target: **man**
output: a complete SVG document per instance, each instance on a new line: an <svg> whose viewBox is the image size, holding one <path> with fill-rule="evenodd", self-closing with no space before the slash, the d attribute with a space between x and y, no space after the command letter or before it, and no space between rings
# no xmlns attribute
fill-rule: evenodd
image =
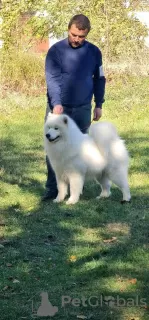
<svg viewBox="0 0 149 320"><path fill-rule="evenodd" d="M102 55L100 51L96 46L85 40L91 28L89 19L82 14L74 16L70 21L68 27L68 38L60 41L53 45L49 50L47 54L45 67L47 88L47 100L48 98L46 117L49 111L58 114L64 113L69 115L75 121L82 132L86 134L91 122L91 101L94 94L95 105L94 114L94 120L98 121L102 115L102 105L104 101L105 83L105 79L102 66ZM48 175L46 185L47 190L42 200L54 199L57 195L57 188L55 176L48 159L47 160Z"/></svg>

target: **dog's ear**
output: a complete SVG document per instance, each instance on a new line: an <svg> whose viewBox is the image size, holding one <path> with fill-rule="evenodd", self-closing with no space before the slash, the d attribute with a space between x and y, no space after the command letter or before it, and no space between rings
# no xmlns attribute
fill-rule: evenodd
<svg viewBox="0 0 149 320"><path fill-rule="evenodd" d="M68 120L68 119L65 115L63 118L64 125L65 123L67 126Z"/></svg>

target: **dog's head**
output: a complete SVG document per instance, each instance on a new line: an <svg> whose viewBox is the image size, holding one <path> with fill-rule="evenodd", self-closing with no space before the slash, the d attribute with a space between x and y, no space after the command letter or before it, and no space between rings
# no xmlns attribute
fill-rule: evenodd
<svg viewBox="0 0 149 320"><path fill-rule="evenodd" d="M65 136L68 124L68 119L67 115L60 115L49 113L47 119L45 123L45 127L44 129L45 135L49 142L51 143L55 143L62 139Z"/></svg>

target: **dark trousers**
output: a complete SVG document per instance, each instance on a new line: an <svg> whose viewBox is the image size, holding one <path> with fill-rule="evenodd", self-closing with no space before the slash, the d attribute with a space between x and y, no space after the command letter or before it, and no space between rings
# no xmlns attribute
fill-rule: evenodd
<svg viewBox="0 0 149 320"><path fill-rule="evenodd" d="M64 111L64 113L71 117L75 122L83 133L87 133L89 127L91 123L91 104L86 104L88 105L84 105L78 108L72 108L64 107L63 105ZM47 156L46 158L47 168L48 173L47 174L46 188L49 189L53 190L51 191L57 190L57 185L56 181L55 174L52 168L49 160ZM47 105L45 120L46 120L48 113L50 110L49 106Z"/></svg>

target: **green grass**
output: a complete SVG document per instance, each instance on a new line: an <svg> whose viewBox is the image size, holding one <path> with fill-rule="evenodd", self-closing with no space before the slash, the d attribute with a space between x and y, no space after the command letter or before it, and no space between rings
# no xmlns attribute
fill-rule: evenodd
<svg viewBox="0 0 149 320"><path fill-rule="evenodd" d="M129 179L132 197L132 204L120 205L121 192L113 185L111 198L98 201L94 199L99 192L99 187L92 181L86 184L83 196L78 204L69 207L64 204L41 203L40 198L44 190L44 185L46 178L45 158L43 148L43 123L46 101L44 96L31 98L12 93L2 100L1 117L1 224L0 252L1 250L0 272L1 283L0 287L1 319L8 320L30 319L34 318L45 319L45 317L37 317L36 313L41 301L40 292L48 291L50 303L59 307L59 312L53 317L47 319L67 320L82 319L111 320L147 320L149 316L149 216L148 212L149 206L148 195L149 181L147 173L148 147L148 123L149 103L148 82L147 78L123 79L114 84L111 82L107 84L106 101L104 107L103 118L116 124L120 134L125 140L131 157ZM127 307L109 306L90 306L88 299L85 306L81 305L75 308L71 303L61 308L61 296L70 296L76 298L97 296L99 304L101 296L106 297L123 298L127 303ZM136 296L146 299L147 307L142 305L136 306ZM108 242L103 241L115 237L113 242ZM135 299L131 303L132 307L128 306L129 299ZM98 302L92 298L91 303Z"/></svg>

